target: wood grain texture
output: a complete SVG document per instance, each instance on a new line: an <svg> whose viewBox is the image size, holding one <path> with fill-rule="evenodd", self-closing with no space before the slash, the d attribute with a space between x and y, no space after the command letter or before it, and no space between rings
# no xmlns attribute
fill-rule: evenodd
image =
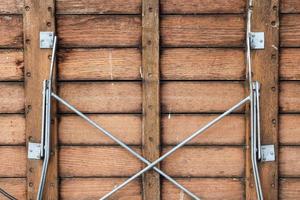
<svg viewBox="0 0 300 200"><path fill-rule="evenodd" d="M161 78L165 80L245 80L245 74L244 53L242 49L232 49L210 48L209 49L203 48L175 48L171 49L167 48L162 51L161 58Z"/></svg>
<svg viewBox="0 0 300 200"><path fill-rule="evenodd" d="M141 42L141 21L140 17L136 16L110 15L103 15L105 16L97 15L62 15L57 17L57 28L59 39L59 45L66 47L96 47L105 46L103 47L112 46L122 47L133 46L139 46Z"/></svg>
<svg viewBox="0 0 300 200"><path fill-rule="evenodd" d="M244 116L240 115L232 115L225 118L206 131L202 134L198 136L187 144L194 145L241 145L245 143L245 120ZM169 115L165 115L162 119L162 136L163 144L170 145L175 145L179 143L189 136L194 132L218 116L219 115L206 115L208 114L200 115L190 115L186 114L184 115L174 114L176 115L171 114Z"/></svg>
<svg viewBox="0 0 300 200"><path fill-rule="evenodd" d="M280 43L281 47L299 47L300 45L300 15L298 14L285 14L281 16L280 25Z"/></svg>
<svg viewBox="0 0 300 200"><path fill-rule="evenodd" d="M142 98L141 89L141 84L134 82L90 82L88 83L84 82L80 83L61 83L59 86L59 95L64 99L73 105L78 109L83 112L92 113L98 113L96 112L105 113L140 113L141 111ZM69 112L67 108L60 104L59 108L61 112Z"/></svg>
<svg viewBox="0 0 300 200"><path fill-rule="evenodd" d="M59 52L58 77L59 80L140 80L141 78L140 70L141 66L141 54L139 50L134 48L126 48L124 49L85 49L63 50Z"/></svg>
<svg viewBox="0 0 300 200"><path fill-rule="evenodd" d="M280 144L285 145L300 145L300 115L296 114L281 114L279 120L280 118L279 125L279 140Z"/></svg>
<svg viewBox="0 0 300 200"><path fill-rule="evenodd" d="M294 179L296 178L289 179L291 178L282 178L284 179L280 179L280 188L279 195L280 199L285 200L293 200L300 199L300 179L298 178Z"/></svg>
<svg viewBox="0 0 300 200"><path fill-rule="evenodd" d="M161 3L162 12L165 14L198 14L209 13L207 14L216 13L216 14L223 13L242 13L245 11L246 1L244 0L229 0L225 2L222 0L213 0L215 1L207 0L192 0L188 1L182 0L161 0L160 5Z"/></svg>
<svg viewBox="0 0 300 200"><path fill-rule="evenodd" d="M24 92L23 83L13 83L15 82L7 83L3 82L1 83L0 84L0 100L1 104L0 105L0 113L23 113L24 111Z"/></svg>
<svg viewBox="0 0 300 200"><path fill-rule="evenodd" d="M23 53L22 51L12 50L8 50L10 51L4 50L6 51L0 51L0 81L18 81L23 80L24 70Z"/></svg>
<svg viewBox="0 0 300 200"><path fill-rule="evenodd" d="M61 177L90 177L94 176L103 177L115 177L130 176L134 174L142 168L142 163L136 158L126 150L120 147L75 147L69 146L71 147L61 147L59 154L59 172ZM140 154L141 152L139 148L133 147L133 149Z"/></svg>
<svg viewBox="0 0 300 200"><path fill-rule="evenodd" d="M129 0L125 1L121 0L100 0L102 1L96 0L56 0L57 12L59 14L140 14L141 12L141 0Z"/></svg>
<svg viewBox="0 0 300 200"><path fill-rule="evenodd" d="M107 193L111 191L114 187L122 183L126 179L120 178L63 178L61 182L60 194L61 200L70 200L74 199L78 200L97 199L103 196ZM142 200L140 179L136 179L125 187L124 189L120 190L112 196L112 199L127 200Z"/></svg>
<svg viewBox="0 0 300 200"><path fill-rule="evenodd" d="M236 200L244 199L244 190L243 181L239 179L223 178L187 178L183 179L178 177L177 181L199 197L204 200L221 200L225 199ZM180 190L167 180L163 180L162 189L162 199L166 200L191 199L184 192Z"/></svg>
<svg viewBox="0 0 300 200"><path fill-rule="evenodd" d="M180 112L184 113L189 112L193 113L206 112L222 112L228 109L239 102L244 98L244 87L242 83L236 82L166 82L161 85L162 100L161 98L162 106L162 111L165 113L175 113ZM241 111L242 109L238 110Z"/></svg>
<svg viewBox="0 0 300 200"><path fill-rule="evenodd" d="M143 103L142 108L143 112L142 119L142 155L151 162L157 160L160 156L161 133L160 122L160 46L159 19L160 17L159 0L143 0L142 3L142 61L143 87ZM154 199L159 200L161 199L160 176L157 172L150 170L142 175L143 191L143 199Z"/></svg>
<svg viewBox="0 0 300 200"><path fill-rule="evenodd" d="M203 15L199 16L163 16L161 20L161 38L162 46L166 46L185 47L228 47L226 46L235 47L239 47L243 46L245 37L245 23L243 17L238 15Z"/></svg>
<svg viewBox="0 0 300 200"><path fill-rule="evenodd" d="M298 146L295 146L291 147L281 147L279 150L279 163L280 177L300 177L300 147Z"/></svg>
<svg viewBox="0 0 300 200"><path fill-rule="evenodd" d="M21 0L3 0L1 1L0 2L0 14L22 14L23 10L23 1Z"/></svg>
<svg viewBox="0 0 300 200"><path fill-rule="evenodd" d="M0 115L0 136L1 134L0 141L0 145L25 145L25 117L22 115Z"/></svg>
<svg viewBox="0 0 300 200"><path fill-rule="evenodd" d="M284 113L285 112L293 113L298 112L300 111L300 86L300 82L281 82L280 87L280 100L279 98L280 106L280 111Z"/></svg>
<svg viewBox="0 0 300 200"><path fill-rule="evenodd" d="M281 13L300 13L300 4L299 0L281 0L280 9Z"/></svg>
<svg viewBox="0 0 300 200"><path fill-rule="evenodd" d="M183 147L177 151L169 157L164 160L161 165L162 170L171 176L178 177L218 177L240 177L244 176L244 163L245 161L243 148L239 147ZM163 149L163 154L170 150L171 147Z"/></svg>
<svg viewBox="0 0 300 200"><path fill-rule="evenodd" d="M3 48L22 48L23 44L22 45L23 39L23 31L22 16L16 15L3 15L1 16L0 17L0 32L2 36L1 38L0 36L0 47ZM1 7L1 3L0 5Z"/></svg>
<svg viewBox="0 0 300 200"><path fill-rule="evenodd" d="M22 146L12 147L14 146L1 146L0 149L0 164L1 162L0 169L0 177L26 177L26 167L27 155L26 148Z"/></svg>
<svg viewBox="0 0 300 200"><path fill-rule="evenodd" d="M0 188L1 188L11 195L18 199L26 199L26 179L24 178L0 178ZM8 199L0 194L0 199L2 200L6 200Z"/></svg>
<svg viewBox="0 0 300 200"><path fill-rule="evenodd" d="M280 79L283 80L300 80L300 49L296 48L283 48L281 49L280 58Z"/></svg>
<svg viewBox="0 0 300 200"><path fill-rule="evenodd" d="M97 129L93 127L81 118L77 116L71 115L63 115L59 121L59 143L65 145L101 145L110 145L117 144L102 133ZM134 145L141 145L141 140L142 136L141 131L142 124L140 115L128 115L124 114L120 115L116 114L114 115L107 114L103 115L88 115L89 117L108 131L121 140L127 144Z"/></svg>

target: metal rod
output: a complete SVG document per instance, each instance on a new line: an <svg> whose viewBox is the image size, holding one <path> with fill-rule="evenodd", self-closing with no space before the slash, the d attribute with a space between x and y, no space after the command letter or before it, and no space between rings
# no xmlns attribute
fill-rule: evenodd
<svg viewBox="0 0 300 200"><path fill-rule="evenodd" d="M255 83L256 83L256 100L257 104L256 104L257 120L257 140L258 156L258 160L261 160L262 155L261 154L261 137L260 120L260 84L257 80Z"/></svg>
<svg viewBox="0 0 300 200"><path fill-rule="evenodd" d="M42 120L41 137L41 153L40 155L42 159L44 156L44 150L45 152L44 143L45 127L45 109L46 93L46 85L47 81L45 79L43 82L42 102Z"/></svg>
<svg viewBox="0 0 300 200"><path fill-rule="evenodd" d="M0 193L4 196L11 200L18 200L16 198L11 195L1 188L0 189Z"/></svg>
<svg viewBox="0 0 300 200"><path fill-rule="evenodd" d="M52 51L51 62L50 66L49 79L50 80L52 81L53 76L53 72L54 64L56 56L57 40L57 36L54 36L53 46Z"/></svg>
<svg viewBox="0 0 300 200"><path fill-rule="evenodd" d="M191 140L206 130L213 125L232 112L251 99L250 98L249 96L248 96L237 104L232 107L228 110L207 124L206 125L195 132L193 134L177 145L165 154L140 171L115 188L100 199L100 200L104 200L106 199L117 191L125 186L133 180L139 176L146 172L152 168L157 164L169 156L173 153L178 149L183 146Z"/></svg>
<svg viewBox="0 0 300 200"><path fill-rule="evenodd" d="M61 103L63 104L74 112L85 120L90 124L102 132L107 136L124 148L127 150L136 157L148 165L152 164L151 163L143 157L137 153L124 143L120 140L114 136L109 132L100 126L95 122L89 118L67 102L58 96L56 94L52 93L52 96ZM193 198L197 200L200 200L200 198L199 198L194 194L181 185L158 168L154 167L153 169L175 185Z"/></svg>

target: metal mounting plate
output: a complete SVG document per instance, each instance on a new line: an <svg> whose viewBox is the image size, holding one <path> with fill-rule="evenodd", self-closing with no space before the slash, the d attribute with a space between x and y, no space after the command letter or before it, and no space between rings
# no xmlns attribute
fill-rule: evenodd
<svg viewBox="0 0 300 200"><path fill-rule="evenodd" d="M54 33L52 32L40 32L40 48L52 48L53 44L54 37Z"/></svg>
<svg viewBox="0 0 300 200"><path fill-rule="evenodd" d="M41 159L41 144L39 143L33 143L29 142L28 145L28 159Z"/></svg>
<svg viewBox="0 0 300 200"><path fill-rule="evenodd" d="M264 43L264 32L251 32L250 35L250 44L252 49L264 49L265 44Z"/></svg>
<svg viewBox="0 0 300 200"><path fill-rule="evenodd" d="M262 158L260 159L264 162L273 161L275 161L275 149L274 145L262 145L261 148Z"/></svg>

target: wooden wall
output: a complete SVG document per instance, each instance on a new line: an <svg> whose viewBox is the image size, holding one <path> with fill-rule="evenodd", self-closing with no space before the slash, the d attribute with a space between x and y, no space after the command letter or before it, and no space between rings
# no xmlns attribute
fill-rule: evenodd
<svg viewBox="0 0 300 200"><path fill-rule="evenodd" d="M162 154L210 120L246 96L245 83L244 45L245 41L245 0L188 0L160 0L160 40L161 120L161 150ZM59 40L57 83L59 95L98 122L137 151L141 153L142 129L142 47L141 42L142 31L141 0L107 0L56 0L56 23ZM219 123L181 149L161 164L161 169L204 199L225 199L232 200L245 199L245 165L246 151L245 144L246 120L243 108ZM66 200L75 199L79 200L99 198L125 179L144 167L139 161L64 107L60 105L58 110L59 158L59 175L60 179L59 192L60 199ZM22 13L26 11L21 0L2 0L0 4L0 161L0 187L20 199L26 199L26 168L27 156L25 132L24 77L31 74L24 74L23 55L23 26ZM282 0L280 8L280 70L279 173L280 177L279 198L286 200L300 199L300 81L300 6L300 0ZM138 179L115 195L116 199L142 200L142 180ZM186 199L186 195L162 178L161 183L161 195L163 200Z"/></svg>

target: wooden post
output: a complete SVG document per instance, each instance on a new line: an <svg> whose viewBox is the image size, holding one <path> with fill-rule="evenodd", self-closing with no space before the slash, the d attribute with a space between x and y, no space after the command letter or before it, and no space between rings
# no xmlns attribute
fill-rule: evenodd
<svg viewBox="0 0 300 200"><path fill-rule="evenodd" d="M279 65L278 61L279 37L279 0L254 0L252 23L252 32L265 32L265 50L253 50L253 80L258 80L261 84L261 118L262 140L262 144L275 144L276 162L265 162L259 163L262 187L265 200L278 200L278 88L278 71ZM247 163L247 178L246 189L247 199L256 199L255 186L252 174L250 157L248 156Z"/></svg>
<svg viewBox="0 0 300 200"><path fill-rule="evenodd" d="M143 17L142 22L143 26L142 33L142 60L143 82L143 156L150 161L156 160L160 155L160 114L159 91L159 16L159 0L143 0ZM149 171L143 175L143 198L149 200L160 200L160 176L154 171Z"/></svg>
<svg viewBox="0 0 300 200"><path fill-rule="evenodd" d="M54 0L24 0L24 50L25 72L25 90L26 124L26 143L28 147L28 142L40 142L41 128L42 88L42 83L44 79L48 79L50 59L51 57L51 49L40 49L39 44L39 35L40 31L55 31L55 11ZM57 141L57 124L55 116L55 104L53 104L53 116L52 120L51 155L48 170L43 199L52 200L58 200L57 162L57 151L56 147ZM42 160L28 160L27 165L27 199L30 200L36 199L41 174L42 164Z"/></svg>

